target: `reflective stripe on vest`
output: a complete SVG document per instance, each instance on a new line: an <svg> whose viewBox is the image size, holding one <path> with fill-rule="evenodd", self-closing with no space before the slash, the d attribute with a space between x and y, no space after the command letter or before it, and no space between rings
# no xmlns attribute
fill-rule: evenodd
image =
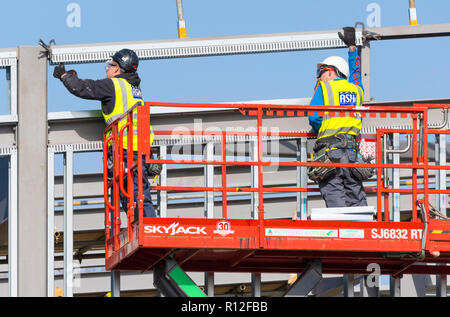
<svg viewBox="0 0 450 317"><path fill-rule="evenodd" d="M137 103L143 106L143 101L141 97L133 95L133 89L132 85L122 78L112 78L111 80L113 81L115 92L115 104L112 113L107 115L102 112L106 125L110 124L125 113ZM136 108L133 112L133 150L137 152L137 112ZM127 139L128 129L125 129L123 135L123 148L126 149L129 147L127 145L128 141ZM119 122L118 127L118 132L123 126L127 120L126 116ZM152 144L154 139L154 135L152 127L150 125L150 144ZM108 132L107 137L112 133ZM138 89L140 94L140 88L133 88Z"/></svg>
<svg viewBox="0 0 450 317"><path fill-rule="evenodd" d="M364 93L361 87L353 84L344 79L334 80L326 82L318 82L321 86L323 94L325 106L337 105L348 106L358 106L362 105ZM321 126L319 130L317 139L328 137L338 134L343 133L358 136L362 127L362 121L359 113L355 113L355 117L332 117L328 116L328 112L325 112Z"/></svg>

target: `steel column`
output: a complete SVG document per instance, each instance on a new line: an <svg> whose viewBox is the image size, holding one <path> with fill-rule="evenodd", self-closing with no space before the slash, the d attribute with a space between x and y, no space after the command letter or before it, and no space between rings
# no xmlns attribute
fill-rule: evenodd
<svg viewBox="0 0 450 317"><path fill-rule="evenodd" d="M54 205L54 162L55 154L52 148L49 148L48 151L48 195L47 232L47 297L54 297L54 238L55 234L54 215L55 210Z"/></svg>
<svg viewBox="0 0 450 317"><path fill-rule="evenodd" d="M354 297L354 275L352 274L345 274L343 278L344 286L344 297Z"/></svg>
<svg viewBox="0 0 450 317"><path fill-rule="evenodd" d="M367 284L369 276L365 276L361 278L360 287L360 297L379 297L379 281L378 277L375 277L375 281L373 286L368 286Z"/></svg>
<svg viewBox="0 0 450 317"><path fill-rule="evenodd" d="M19 296L47 296L47 258L46 254L47 242L47 194L47 155L48 135L47 112L47 59L42 57L41 47L20 46L18 50L19 65L18 70L18 113L17 136L18 166L18 234L18 268Z"/></svg>
<svg viewBox="0 0 450 317"><path fill-rule="evenodd" d="M13 150L10 155L9 160L9 176L8 209L8 270L9 296L14 297L18 296L18 210L17 206L18 202L17 195L17 151Z"/></svg>
<svg viewBox="0 0 450 317"><path fill-rule="evenodd" d="M252 273L251 276L252 293L252 297L261 297L261 273Z"/></svg>
<svg viewBox="0 0 450 317"><path fill-rule="evenodd" d="M17 97L18 99L17 90L17 84L18 86L17 77L17 72L18 70L17 65L17 61L13 60L10 66L6 68L7 93L9 98L8 99L8 105L9 113L13 118L17 118Z"/></svg>
<svg viewBox="0 0 450 317"><path fill-rule="evenodd" d="M204 281L205 288L205 292L208 297L214 297L214 283L215 279L214 276L214 272L205 272L204 275L205 283Z"/></svg>
<svg viewBox="0 0 450 317"><path fill-rule="evenodd" d="M393 297L400 297L401 295L401 279L399 278L395 278L392 276L390 276L390 296Z"/></svg>
<svg viewBox="0 0 450 317"><path fill-rule="evenodd" d="M362 84L364 88L364 98L363 102L365 103L371 101L371 97L370 76L370 42L366 42L361 48L360 50L361 72L361 76Z"/></svg>
<svg viewBox="0 0 450 317"><path fill-rule="evenodd" d="M436 296L439 297L447 297L447 275L440 275L436 276ZM446 264L441 264L444 265L448 265Z"/></svg>
<svg viewBox="0 0 450 317"><path fill-rule="evenodd" d="M120 278L120 271L114 270L110 273L111 275L111 297L120 297L120 285L121 287Z"/></svg>
<svg viewBox="0 0 450 317"><path fill-rule="evenodd" d="M64 156L64 295L67 297L73 297L73 150L68 149Z"/></svg>

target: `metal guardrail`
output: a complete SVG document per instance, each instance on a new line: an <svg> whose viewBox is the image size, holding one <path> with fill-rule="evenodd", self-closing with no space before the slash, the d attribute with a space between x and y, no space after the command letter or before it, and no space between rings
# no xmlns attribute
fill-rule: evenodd
<svg viewBox="0 0 450 317"><path fill-rule="evenodd" d="M185 107L216 107L245 110L257 118L257 132L237 131L155 131L155 135L165 135L176 134L192 136L200 135L220 137L221 149L220 158L200 159L195 160L152 159L147 157L146 161L151 163L172 164L203 164L220 166L222 173L222 186L155 186L157 190L221 192L223 197L222 202L222 218L227 219L227 193L233 191L246 192L257 196L257 211L254 215L255 219L264 220L264 193L274 192L278 193L307 192L316 190L302 186L294 188L277 188L263 186L262 167L274 163L263 160L262 148L263 136L270 136L274 133L262 131L263 118L273 115L277 110L298 112L297 116L309 116L315 111L319 111L319 115L323 115L324 107L316 106L270 105L198 104L185 104L152 102L132 109L106 128L104 132L104 161L107 145L112 140L114 172L112 183L104 179L106 229L105 234L107 242L114 237L112 245L115 251L122 245L118 234L120 230L119 223L110 220L110 211L113 211L113 219L118 219L120 211L119 200L109 203L108 188L112 188L116 198L121 190L129 197L133 206L133 189L129 185L127 191L123 187L123 177L132 178L132 169L137 169L137 173L141 173L142 158L136 162L131 158L127 157L129 170L121 172L121 166L125 160L120 153L124 130L130 129L133 109L138 112L138 152L143 155L150 155L149 132L150 106ZM441 130L428 131L428 108L440 108L447 109L449 105L422 105L418 104L408 108L392 107L353 107L331 106L327 107L328 115L338 117L358 114L362 117L401 118L411 120L412 129L377 129L377 164L359 164L360 167L372 167L377 169L377 217L377 221L391 222L389 194L394 193L412 194L412 222L416 223L422 221L418 218L416 201L422 203L423 217L429 218L428 209L429 193L450 193L448 190L433 190L427 187L429 171L439 169L448 169L448 166L428 165L428 148L419 145L423 142L427 144L429 134L449 134L449 131ZM393 164L382 159L382 141L391 133L398 133L413 136L411 163ZM225 148L227 135L248 136L254 138L257 145L254 158L246 162L226 159ZM227 165L239 165L257 167L255 184L250 187L231 187L227 185ZM386 169L412 169L412 188L390 188L386 182L383 186L382 172ZM301 167L330 165L350 168L353 164L307 162L306 161L290 162L277 161L278 166L292 166ZM128 210L128 242L136 235L131 225L135 212L139 211L139 222L142 222L142 202L138 201L135 209ZM297 133L277 132L276 136L301 138L308 137L308 133ZM423 170L423 189L418 188L417 172ZM128 133L128 145L132 144L132 134ZM123 127L119 129L118 124L121 120L125 120ZM106 131L113 131L110 136L106 138ZM106 163L104 163L104 175L106 175ZM112 228L116 233L111 236ZM107 256L109 246L106 244Z"/></svg>

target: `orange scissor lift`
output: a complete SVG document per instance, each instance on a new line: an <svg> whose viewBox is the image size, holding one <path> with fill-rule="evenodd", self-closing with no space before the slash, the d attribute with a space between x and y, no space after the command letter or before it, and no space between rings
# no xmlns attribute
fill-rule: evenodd
<svg viewBox="0 0 450 317"><path fill-rule="evenodd" d="M450 273L450 223L445 217L435 217L430 213L429 196L433 194L450 194L450 190L429 188L429 171L448 170L450 166L429 163L428 142L430 134L449 135L450 131L445 129L431 130L428 126L428 110L440 108L447 112L450 105L415 104L411 107L366 106L362 107L330 106L326 108L329 116L356 116L394 120L398 118L411 120L410 129L376 129L376 164L359 164L360 167L376 167L376 187L365 190L375 192L377 197L376 216L373 221L279 220L264 218L264 193L318 192L318 188L269 187L264 185L263 167L274 163L263 158L263 138L274 136L263 129L263 119L274 116L311 116L315 111L321 116L325 115L323 106L240 104L147 103L135 107L104 129L104 172L106 259L106 269L113 270L150 271L167 259L174 259L185 271L212 272L303 273L313 260L320 259L322 273L369 275L367 268L370 263L378 263L381 273L398 277L404 274L427 274L446 275ZM133 183L128 181L128 187L124 188L124 176L131 180L133 171L138 173L141 180L144 159L147 163L209 165L221 166L221 186L209 187L156 186L152 189L164 191L217 192L222 193L222 214L220 218L143 218L142 200L135 202L133 198ZM151 108L157 107L222 108L238 110L245 115L254 116L257 126L255 131L154 131L155 135L209 135L221 139L221 159L209 160L192 160L152 159L149 141ZM411 162L395 164L382 162L382 141L391 133L409 136L412 141ZM227 193L238 191L258 194L258 215L253 219L230 219L227 213ZM229 135L254 137L258 144L257 160L239 161L227 160L226 151L227 139ZM258 181L255 187L231 187L227 185L227 165L257 166ZM412 198L412 214L407 221L389 221L389 193L409 194ZM122 157L122 137L132 126L133 113L137 113L138 129L138 161L134 161L132 156ZM407 188L392 188L384 182L382 169L405 169L411 172L411 185ZM291 162L279 160L279 166L325 166L350 167L354 164L333 163ZM120 213L119 190L129 198L126 229L120 227ZM108 145L113 147L113 178L108 182L106 158ZM276 132L279 137L304 138L314 136L310 133ZM133 144L132 133L127 133L128 144ZM126 120L126 124L119 130L118 126L119 120ZM135 212L139 213L138 222L133 222ZM130 169L121 168L125 159ZM141 182L139 188L139 197L143 197ZM418 178L418 174L423 175L423 184ZM112 131L111 136L106 136L108 131Z"/></svg>

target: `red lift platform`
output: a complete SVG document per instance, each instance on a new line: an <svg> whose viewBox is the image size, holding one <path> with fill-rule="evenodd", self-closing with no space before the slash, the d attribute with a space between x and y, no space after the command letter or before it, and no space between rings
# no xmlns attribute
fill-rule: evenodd
<svg viewBox="0 0 450 317"><path fill-rule="evenodd" d="M376 164L360 164L361 167L375 167L377 171L376 179L377 185L372 191L377 193L376 221L264 220L264 193L313 192L318 188L285 188L264 186L263 167L274 163L263 159L262 146L264 137L274 135L263 130L263 119L270 116L311 116L315 111L324 116L324 106L240 104L204 104L146 103L142 106L136 106L106 128L104 132L104 170L106 261L106 270L152 271L159 262L169 257L176 260L183 270L193 272L227 272L302 273L312 260L321 259L322 273L351 274L370 274L367 269L370 263L378 264L382 274L397 276L404 274L425 274L448 275L450 270L450 221L444 217L435 217L430 211L429 194L450 194L450 190L433 189L429 187L429 171L443 169L448 170L450 166L432 164L428 162L428 139L431 134L450 134L449 130L429 130L428 125L428 110L440 108L448 112L450 105L417 104L411 107L378 107L366 106L358 107L330 106L326 108L329 116L344 116L379 117L393 120L397 117L411 119L411 129L376 129ZM222 193L222 215L221 219L183 218L143 218L142 199L135 205L131 181L124 189L124 177L132 178L131 172L139 173L140 180L144 158L148 163L175 164L211 164L222 168L222 184L218 187L183 187L155 186L155 190L202 192L210 191ZM221 138L222 160L193 160L151 159L149 138L151 107L225 108L238 110L245 115L256 116L257 127L256 132L242 131L155 131L155 135L213 135ZM388 133L398 133L410 136L412 141L412 158L410 163L394 164L382 163L382 140ZM257 219L230 219L227 214L227 193L236 191L257 193L259 199ZM242 161L227 161L225 148L228 135L254 136L258 143L258 156L256 160ZM258 184L254 187L227 187L227 165L258 166ZM389 220L389 193L408 194L412 196L412 213L409 221L395 222ZM412 177L410 188L390 188L384 184L382 170L393 169L410 169ZM133 143L131 130L133 113L138 115L138 162L130 156L123 158L121 140L127 129L128 145ZM128 220L127 228L120 230L120 214L119 191L129 197ZM279 166L329 166L350 167L354 164L344 164L278 161ZM112 147L113 165L113 181L107 179L107 146ZM279 132L276 136L300 138L314 135L308 133ZM139 221L133 222L135 211L139 213ZM417 180L418 173L423 176L423 185ZM130 168L126 170L122 169L124 159ZM142 197L142 184L139 184L139 196ZM121 119L127 122L119 128Z"/></svg>

